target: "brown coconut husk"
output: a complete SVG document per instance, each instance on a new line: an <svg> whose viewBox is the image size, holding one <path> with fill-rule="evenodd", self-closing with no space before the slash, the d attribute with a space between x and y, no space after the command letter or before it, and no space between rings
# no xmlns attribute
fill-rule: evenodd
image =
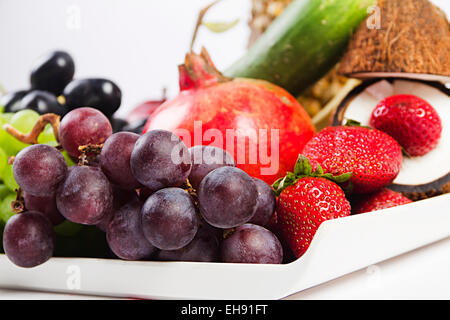
<svg viewBox="0 0 450 320"><path fill-rule="evenodd" d="M339 73L348 76L363 78L370 77L391 76L395 73L409 74L408 77L445 81L450 79L450 32L449 23L446 16L442 11L427 0L379 0L378 5L380 9L381 29L369 29L368 25L374 20L370 15L360 26L349 45L349 47L340 64Z"/></svg>

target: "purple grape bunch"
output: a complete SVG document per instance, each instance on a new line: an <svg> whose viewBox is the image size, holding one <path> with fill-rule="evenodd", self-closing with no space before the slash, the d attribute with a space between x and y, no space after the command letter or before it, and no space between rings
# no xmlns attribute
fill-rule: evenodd
<svg viewBox="0 0 450 320"><path fill-rule="evenodd" d="M163 130L152 130L142 135L126 132L113 133L104 115L99 111L92 108L79 108L71 111L65 116L59 134L60 145L69 147L69 154L75 159L81 146L93 145L102 147L96 154L81 154L79 165L68 167L59 149L44 145L32 145L22 150L15 159L13 168L14 176L23 193L25 210L9 220L6 226L3 239L6 254L13 263L23 267L33 267L46 261L52 256L55 236L52 227L66 220L80 225L92 225L105 232L105 237L111 251L116 257L126 260L191 261L204 262L263 263L282 263L283 251L279 239L267 228L275 210L275 196L271 187L261 180L253 178L237 167L232 156L224 150L213 146L195 146L189 149L177 135ZM93 124L98 123L94 131Z"/></svg>

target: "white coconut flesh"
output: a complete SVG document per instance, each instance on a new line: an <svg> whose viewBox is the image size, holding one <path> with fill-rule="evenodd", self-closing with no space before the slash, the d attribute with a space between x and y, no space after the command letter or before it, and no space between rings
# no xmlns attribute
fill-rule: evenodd
<svg viewBox="0 0 450 320"><path fill-rule="evenodd" d="M447 94L436 88L421 82L402 80L395 80L391 83L385 80L381 80L368 87L348 103L344 115L343 124L348 119L358 120L363 125L369 125L371 114L376 105L383 99L389 96L400 94L411 94L423 99L429 103L437 112L441 118L442 128L441 137L438 144L435 149L423 156L409 158L404 155L401 171L393 183L404 185L418 185L430 183L444 176L450 172L450 98Z"/></svg>

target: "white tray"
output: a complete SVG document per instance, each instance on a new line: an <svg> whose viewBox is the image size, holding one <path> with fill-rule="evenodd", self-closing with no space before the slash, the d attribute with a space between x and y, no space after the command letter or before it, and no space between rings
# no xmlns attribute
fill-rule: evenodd
<svg viewBox="0 0 450 320"><path fill-rule="evenodd" d="M44 264L33 269L23 269L12 264L4 255L0 255L0 287L9 288L61 292L83 293L108 296L174 299L278 299L420 247L444 238L450 237L450 193L425 200L376 212L363 214L325 222L320 226L306 254L294 262L283 265L263 265L216 263L172 262L135 262L116 260L77 258L53 258Z"/></svg>

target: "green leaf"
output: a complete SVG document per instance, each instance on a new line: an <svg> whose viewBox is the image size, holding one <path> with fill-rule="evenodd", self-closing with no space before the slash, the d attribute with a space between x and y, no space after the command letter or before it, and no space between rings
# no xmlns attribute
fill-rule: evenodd
<svg viewBox="0 0 450 320"><path fill-rule="evenodd" d="M239 21L239 19L235 19L235 20L228 22L202 22L202 25L206 27L212 32L217 33L221 33L226 31L234 27Z"/></svg>
<svg viewBox="0 0 450 320"><path fill-rule="evenodd" d="M345 126L361 126L361 122L351 119L347 119L347 122L346 120Z"/></svg>
<svg viewBox="0 0 450 320"><path fill-rule="evenodd" d="M351 178L353 173L352 172L348 172L337 176L334 176L333 178L336 183L342 183L347 181Z"/></svg>
<svg viewBox="0 0 450 320"><path fill-rule="evenodd" d="M312 172L312 170L309 159L306 157L300 154L295 165L294 169L294 173L296 176L305 175L309 176Z"/></svg>

